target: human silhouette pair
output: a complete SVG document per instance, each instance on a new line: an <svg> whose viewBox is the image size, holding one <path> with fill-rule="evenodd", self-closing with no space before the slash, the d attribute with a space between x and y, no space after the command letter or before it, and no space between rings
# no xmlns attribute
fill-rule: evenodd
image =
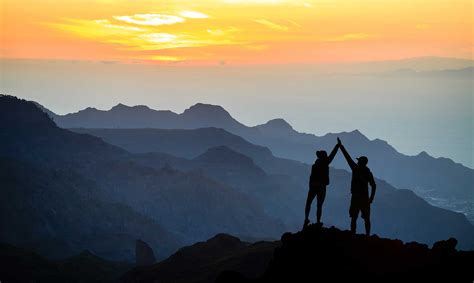
<svg viewBox="0 0 474 283"><path fill-rule="evenodd" d="M328 157L326 150L320 150L316 152L317 159L312 166L309 184L309 189L305 209L305 219L303 229L307 227L309 223L309 214L311 209L311 205L315 197L317 198L317 225L322 226L321 218L322 214L322 209L326 194L326 187L330 184L329 175L329 166L340 148L352 172L351 189L351 201L349 211L349 215L351 219L351 232L356 234L357 219L360 212L365 222L365 227L366 235L370 235L371 226L370 217L370 206L374 199L376 190L376 184L373 175L367 165L369 160L365 155L357 158L357 163L353 161L350 155L345 148L339 138L337 138L337 143ZM370 198L369 196L368 187L370 185L371 189Z"/></svg>

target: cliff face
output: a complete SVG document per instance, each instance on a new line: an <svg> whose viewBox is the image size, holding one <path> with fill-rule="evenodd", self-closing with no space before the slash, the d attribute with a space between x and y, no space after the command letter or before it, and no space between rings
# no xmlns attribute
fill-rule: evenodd
<svg viewBox="0 0 474 283"><path fill-rule="evenodd" d="M342 231L335 228L322 228L311 226L304 231L293 234L287 233L282 236L282 245L275 249L275 253L265 273L257 282L329 282L402 282L409 281L428 282L441 280L445 282L471 282L474 278L474 272L472 268L474 261L474 251L462 252L455 249L457 241L453 238L435 243L431 249L426 245L420 244L415 242L405 243L399 240L383 239L375 235L368 237L361 235L353 235L348 231ZM217 282L248 282L242 275L234 272L225 272L220 275Z"/></svg>

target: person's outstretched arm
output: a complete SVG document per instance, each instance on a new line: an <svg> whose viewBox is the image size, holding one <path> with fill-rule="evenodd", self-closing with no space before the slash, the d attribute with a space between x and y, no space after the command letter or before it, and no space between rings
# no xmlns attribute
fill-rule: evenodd
<svg viewBox="0 0 474 283"><path fill-rule="evenodd" d="M332 162L339 148L339 144L336 144L335 146L328 157L328 165Z"/></svg>
<svg viewBox="0 0 474 283"><path fill-rule="evenodd" d="M369 183L371 187L370 203L372 203L374 199L376 190L376 184L372 173L370 173L370 176Z"/></svg>
<svg viewBox="0 0 474 283"><path fill-rule="evenodd" d="M351 169L354 169L356 167L356 163L354 162L349 154L345 148L342 144L339 138L338 139L338 143L341 150L342 151L345 158L347 162Z"/></svg>

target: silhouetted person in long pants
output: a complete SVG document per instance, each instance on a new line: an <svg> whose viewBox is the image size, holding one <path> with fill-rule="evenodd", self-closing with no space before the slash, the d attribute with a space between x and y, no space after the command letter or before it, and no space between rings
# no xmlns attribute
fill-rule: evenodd
<svg viewBox="0 0 474 283"><path fill-rule="evenodd" d="M361 212L361 216L365 222L366 235L370 235L371 226L370 217L370 206L374 199L376 190L376 186L373 175L367 166L368 162L368 158L364 156L357 158L357 164L353 161L349 154L338 137L338 144L344 156L352 171L351 190L352 197L349 212L351 219L351 232L355 234L356 232L356 228L359 211ZM369 199L368 188L369 183L371 187L371 194Z"/></svg>
<svg viewBox="0 0 474 283"><path fill-rule="evenodd" d="M321 221L322 209L326 194L326 187L329 183L329 164L331 163L335 156L339 147L339 144L337 144L328 156L326 151L322 150L317 151L316 154L317 158L312 167L309 183L309 189L305 209L305 219L303 229L310 223L309 218L309 214L311 209L311 205L315 197L317 197L317 224L322 225Z"/></svg>

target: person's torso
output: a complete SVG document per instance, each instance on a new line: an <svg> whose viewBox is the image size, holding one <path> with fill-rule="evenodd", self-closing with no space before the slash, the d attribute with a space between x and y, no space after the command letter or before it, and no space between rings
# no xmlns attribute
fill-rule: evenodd
<svg viewBox="0 0 474 283"><path fill-rule="evenodd" d="M351 192L354 196L355 195L363 197L368 197L369 193L368 192L368 187L371 177L371 173L369 169L370 168L357 166L352 170Z"/></svg>
<svg viewBox="0 0 474 283"><path fill-rule="evenodd" d="M310 179L310 183L315 183L323 185L328 185L329 183L329 167L327 163L320 159L317 159L313 165L312 166L311 174Z"/></svg>

